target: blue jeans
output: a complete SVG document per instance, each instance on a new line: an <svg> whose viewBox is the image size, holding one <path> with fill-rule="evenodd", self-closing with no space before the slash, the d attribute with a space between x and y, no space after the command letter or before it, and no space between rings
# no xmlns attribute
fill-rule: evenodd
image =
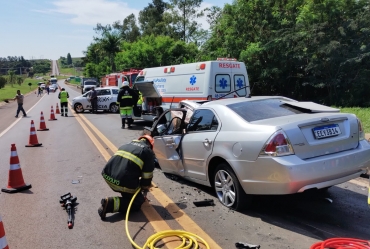
<svg viewBox="0 0 370 249"><path fill-rule="evenodd" d="M16 116L18 116L19 112L22 111L24 116L26 116L26 113L24 109L23 108L23 103L19 104L21 103L18 103L18 107Z"/></svg>

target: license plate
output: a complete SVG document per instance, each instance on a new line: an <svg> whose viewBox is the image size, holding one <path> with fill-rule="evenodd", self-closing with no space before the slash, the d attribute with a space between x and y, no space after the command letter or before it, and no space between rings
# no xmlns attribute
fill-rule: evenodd
<svg viewBox="0 0 370 249"><path fill-rule="evenodd" d="M334 136L341 134L341 131L338 125L336 124L332 124L330 125L322 126L313 128L313 132L315 136L316 139L321 139Z"/></svg>

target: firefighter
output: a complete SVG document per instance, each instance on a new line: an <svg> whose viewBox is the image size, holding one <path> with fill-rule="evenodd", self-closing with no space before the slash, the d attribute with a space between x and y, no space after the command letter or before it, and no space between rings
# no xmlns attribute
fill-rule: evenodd
<svg viewBox="0 0 370 249"><path fill-rule="evenodd" d="M128 128L130 128L133 122L132 115L133 111L133 107L137 104L138 98L138 96L134 90L129 87L129 82L127 81L123 81L121 89L117 97L117 104L119 104L120 108L120 113L122 121L122 129L126 128L125 127L125 121L127 118Z"/></svg>
<svg viewBox="0 0 370 249"><path fill-rule="evenodd" d="M134 115L137 116L141 116L143 108L142 110L142 108L144 100L143 99L142 93L138 90L138 99L136 107L137 111L138 112Z"/></svg>
<svg viewBox="0 0 370 249"><path fill-rule="evenodd" d="M69 95L65 88L62 88L60 93L58 95L59 100L60 98L61 112L61 116L69 117L68 116L68 101Z"/></svg>
<svg viewBox="0 0 370 249"><path fill-rule="evenodd" d="M106 213L116 213L114 212L126 213L129 204L134 194L140 187L142 191L148 191L150 187L153 176L153 172L155 163L155 157L152 150L154 141L149 135L144 135L135 140L134 140L127 144L121 146L115 154L110 159L107 163L102 172L102 176L113 191L120 193L122 197L113 197L103 198L101 201L101 207L99 207L98 212L102 220L106 218ZM143 193L139 192L133 202L131 209L133 211L139 211L145 200Z"/></svg>

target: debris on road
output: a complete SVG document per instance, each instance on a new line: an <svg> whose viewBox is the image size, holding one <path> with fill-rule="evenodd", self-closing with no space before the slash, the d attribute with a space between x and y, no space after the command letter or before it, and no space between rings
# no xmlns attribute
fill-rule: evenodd
<svg viewBox="0 0 370 249"><path fill-rule="evenodd" d="M198 207L209 206L215 206L214 201L211 199L206 199L202 201L194 201L193 204Z"/></svg>
<svg viewBox="0 0 370 249"><path fill-rule="evenodd" d="M260 249L260 245L254 245L242 242L239 242L235 243L236 248L241 249Z"/></svg>

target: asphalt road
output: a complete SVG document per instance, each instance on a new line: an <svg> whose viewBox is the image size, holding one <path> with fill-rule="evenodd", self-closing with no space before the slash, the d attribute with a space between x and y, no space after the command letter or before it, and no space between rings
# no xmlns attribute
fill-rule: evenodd
<svg viewBox="0 0 370 249"><path fill-rule="evenodd" d="M122 130L119 115L107 113L91 114L74 114L70 109L70 117L62 117L56 114L58 121L49 121L51 105L55 106L58 102L57 93L51 93L40 98L33 94L25 96L25 108L29 117L15 119L16 102L0 106L1 119L0 128L0 187L5 187L8 180L10 145L15 142L25 182L32 184L31 190L13 194L0 193L0 211L5 229L7 240L10 248L131 248L130 243L125 234L124 215L118 214L110 215L105 222L100 220L97 211L102 197L115 195L105 183L100 173L106 162L120 145L138 137L146 123L137 122L132 130ZM369 208L367 204L368 180L361 178L333 187L324 194L313 193L285 196L259 196L255 198L253 207L249 210L241 213L232 211L222 206L215 197L213 190L178 178L164 175L160 170L156 168L153 180L158 187L152 189L148 196L150 202L144 205L141 212L130 214L129 229L136 243L142 246L150 235L158 231L169 229L180 229L195 233L206 239L213 248L235 248L235 243L240 241L258 245L263 249L270 248L308 248L315 242L337 236L370 239L370 223ZM59 206L59 196L69 192L77 196L78 205L75 217L75 226L71 231L67 227L67 213ZM38 129L41 111L43 111L49 131L37 132L38 141L44 145L38 148L26 148L30 132L30 123L32 119ZM215 206L203 207L195 207L193 201L213 198ZM69 90L70 100L81 94L73 87L67 86L60 80L59 84ZM80 180L76 185L71 183L75 180Z"/></svg>
<svg viewBox="0 0 370 249"><path fill-rule="evenodd" d="M52 63L52 75L56 75L56 76L60 74L59 71L59 69L57 65L57 61L55 60L53 60Z"/></svg>

